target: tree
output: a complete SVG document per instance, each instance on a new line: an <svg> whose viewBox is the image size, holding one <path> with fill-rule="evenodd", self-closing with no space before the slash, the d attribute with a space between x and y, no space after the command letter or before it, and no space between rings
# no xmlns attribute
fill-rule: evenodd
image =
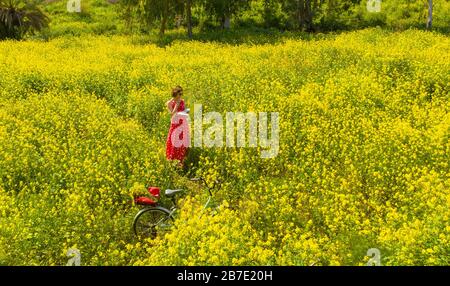
<svg viewBox="0 0 450 286"><path fill-rule="evenodd" d="M302 30L305 30L310 32L315 30L313 23L313 19L323 1L315 0L283 0L283 7L286 12L287 10L296 23L298 28Z"/></svg>
<svg viewBox="0 0 450 286"><path fill-rule="evenodd" d="M131 30L132 26L132 22L135 17L142 23L143 23L150 27L159 21L159 34L164 35L170 19L174 19L178 15L183 14L184 4L185 0L121 0L122 16L126 22L126 26Z"/></svg>
<svg viewBox="0 0 450 286"><path fill-rule="evenodd" d="M0 0L0 39L10 38L15 39L20 39L28 32L32 32L39 31L43 28L48 26L49 19L41 10L38 6L39 1L23 0Z"/></svg>
<svg viewBox="0 0 450 286"><path fill-rule="evenodd" d="M428 30L431 30L432 26L432 20L433 6L433 2L432 0L428 0L428 14L426 26Z"/></svg>
<svg viewBox="0 0 450 286"><path fill-rule="evenodd" d="M139 0L123 0L119 2L119 12L122 17L125 21L125 25L127 29L130 33L133 29L133 21L138 10L139 6Z"/></svg>
<svg viewBox="0 0 450 286"><path fill-rule="evenodd" d="M244 9L249 7L250 0L203 0L203 4L207 13L211 15L216 17L221 23L221 27L226 29L230 28L231 24L231 17L236 14L240 11Z"/></svg>
<svg viewBox="0 0 450 286"><path fill-rule="evenodd" d="M188 36L191 40L192 36L192 0L186 0L186 8L187 26Z"/></svg>
<svg viewBox="0 0 450 286"><path fill-rule="evenodd" d="M183 8L184 0L140 0L141 4L141 14L148 25L152 25L156 21L160 21L160 25L159 34L162 35L165 33L169 19L174 17L179 14L183 14Z"/></svg>
<svg viewBox="0 0 450 286"><path fill-rule="evenodd" d="M282 6L279 0L259 0L263 2L262 3L263 10L262 11L262 15L264 22L264 26L268 28L269 27L280 27L281 25L280 21L281 19L280 14L282 14Z"/></svg>
<svg viewBox="0 0 450 286"><path fill-rule="evenodd" d="M426 28L431 29L432 19L432 1L428 0L384 0L382 6L382 13L384 13L386 18L386 25L395 29L399 30L403 30L412 27L422 27Z"/></svg>
<svg viewBox="0 0 450 286"><path fill-rule="evenodd" d="M135 11L141 23L145 23L149 27L153 26L155 23L159 23L159 34L164 35L169 25L170 21L174 21L177 20L177 26L181 24L180 19L183 19L186 13L187 28L189 37L192 37L192 7L196 0L125 0L121 2L123 12L121 16L126 20L127 26L131 26L128 23L131 23L134 16L133 10Z"/></svg>

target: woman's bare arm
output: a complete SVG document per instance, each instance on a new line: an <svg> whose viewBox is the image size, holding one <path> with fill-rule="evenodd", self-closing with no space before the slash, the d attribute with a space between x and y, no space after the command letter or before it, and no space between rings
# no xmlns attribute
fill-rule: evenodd
<svg viewBox="0 0 450 286"><path fill-rule="evenodd" d="M167 108L169 112L169 114L170 112L172 116L176 113L177 113L178 108L180 103L178 102L177 101L173 109L171 109L170 105L171 101L169 100L167 103Z"/></svg>

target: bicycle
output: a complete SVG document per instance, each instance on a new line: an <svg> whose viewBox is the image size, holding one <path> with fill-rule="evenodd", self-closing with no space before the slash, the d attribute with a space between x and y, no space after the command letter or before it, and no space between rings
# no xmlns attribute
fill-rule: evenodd
<svg viewBox="0 0 450 286"><path fill-rule="evenodd" d="M170 230L174 221L174 214L178 208L176 201L176 196L184 191L181 189L166 189L164 195L171 200L172 204L168 209L158 203L161 196L160 188L154 187L148 187L147 189L151 196L155 197L158 200L154 200L148 197L136 197L134 200L136 204L143 207L142 209L138 211L133 220L133 228L135 235L139 238L150 238L154 239L158 233L164 233ZM208 185L203 178L191 178L190 181L202 181L207 188L208 194L208 199L201 211L201 216L203 212L211 203L213 196L213 190L219 182L215 180L212 186Z"/></svg>

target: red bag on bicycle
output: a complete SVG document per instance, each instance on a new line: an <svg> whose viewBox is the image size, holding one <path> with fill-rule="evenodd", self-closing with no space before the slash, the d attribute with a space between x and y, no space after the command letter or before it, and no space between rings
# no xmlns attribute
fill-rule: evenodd
<svg viewBox="0 0 450 286"><path fill-rule="evenodd" d="M139 205L147 205L156 206L157 204L157 200L159 200L160 196L160 189L157 187L150 187L149 186L148 191L150 194L154 199L146 197L136 197L135 199L135 203Z"/></svg>
<svg viewBox="0 0 450 286"><path fill-rule="evenodd" d="M148 190L151 195L157 199L161 198L160 197L160 189L157 187L149 187Z"/></svg>

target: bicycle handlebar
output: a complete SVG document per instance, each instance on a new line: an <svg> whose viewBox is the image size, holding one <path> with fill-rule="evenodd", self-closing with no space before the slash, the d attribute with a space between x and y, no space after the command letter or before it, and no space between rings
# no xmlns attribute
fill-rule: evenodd
<svg viewBox="0 0 450 286"><path fill-rule="evenodd" d="M194 182L198 181L202 181L206 186L207 187L210 194L212 196L211 190L215 188L217 184L221 184L220 183L218 180L214 180L214 182L212 186L209 185L203 177L200 177L196 178L191 178L190 181L194 181Z"/></svg>

